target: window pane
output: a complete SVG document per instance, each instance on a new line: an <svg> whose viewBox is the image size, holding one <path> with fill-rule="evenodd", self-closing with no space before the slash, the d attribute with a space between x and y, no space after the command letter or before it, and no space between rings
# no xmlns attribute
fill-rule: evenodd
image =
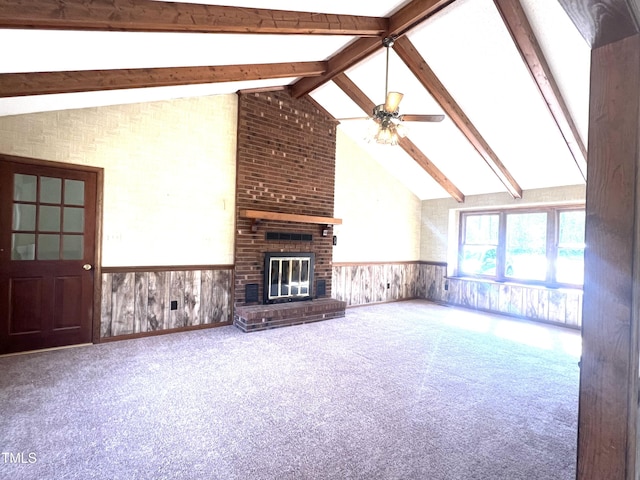
<svg viewBox="0 0 640 480"><path fill-rule="evenodd" d="M485 215L469 215L465 217L465 244L490 244L494 245L498 243L499 223L499 214L487 214Z"/></svg>
<svg viewBox="0 0 640 480"><path fill-rule="evenodd" d="M37 181L37 177L33 175L15 174L14 177L14 200L19 201L36 202Z"/></svg>
<svg viewBox="0 0 640 480"><path fill-rule="evenodd" d="M35 230L36 220L36 206L27 204L18 204L14 204L12 230L33 231Z"/></svg>
<svg viewBox="0 0 640 480"><path fill-rule="evenodd" d="M563 283L582 284L584 277L584 240L585 212L582 210L578 211L570 211L560 212L559 217L558 254L556 265L556 280Z"/></svg>
<svg viewBox="0 0 640 480"><path fill-rule="evenodd" d="M63 231L65 232L82 233L84 230L84 209L82 208L64 207Z"/></svg>
<svg viewBox="0 0 640 480"><path fill-rule="evenodd" d="M40 201L46 203L61 203L61 179L57 178L45 177L41 177L41 182Z"/></svg>
<svg viewBox="0 0 640 480"><path fill-rule="evenodd" d="M60 235L44 234L39 234L38 237L38 241L37 256L38 260L59 260L60 239Z"/></svg>
<svg viewBox="0 0 640 480"><path fill-rule="evenodd" d="M65 260L78 260L83 258L83 235L63 235L63 253L62 258Z"/></svg>
<svg viewBox="0 0 640 480"><path fill-rule="evenodd" d="M470 274L492 275L496 275L496 255L497 249L495 246L487 245L464 245L460 264L460 268L463 273Z"/></svg>
<svg viewBox="0 0 640 480"><path fill-rule="evenodd" d="M499 220L500 216L497 214L483 214L479 215L465 215L464 243L462 249L460 260L460 271L465 274L496 275L496 261L497 247L499 232Z"/></svg>
<svg viewBox="0 0 640 480"><path fill-rule="evenodd" d="M11 260L35 260L35 234L28 234L16 233L12 235L12 241Z"/></svg>
<svg viewBox="0 0 640 480"><path fill-rule="evenodd" d="M541 213L507 214L505 276L533 280L545 280L547 271L546 247L547 241L547 215L545 211Z"/></svg>
<svg viewBox="0 0 640 480"><path fill-rule="evenodd" d="M84 182L82 181L65 179L65 186L64 203L68 205L84 205Z"/></svg>
<svg viewBox="0 0 640 480"><path fill-rule="evenodd" d="M61 211L60 207L49 206L45 206L41 205L39 208L39 213L38 228L40 231L59 232L61 223L60 220L60 215Z"/></svg>

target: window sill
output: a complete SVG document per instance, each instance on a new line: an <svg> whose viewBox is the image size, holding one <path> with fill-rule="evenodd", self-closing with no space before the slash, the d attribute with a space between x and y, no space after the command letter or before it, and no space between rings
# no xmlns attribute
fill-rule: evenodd
<svg viewBox="0 0 640 480"><path fill-rule="evenodd" d="M445 276L445 279L469 281L475 281L473 282L503 285L509 285L550 290L576 291L583 292L583 287L579 285L565 284L550 284L542 282L511 279L497 280L499 279L474 276L462 275L452 275L448 276Z"/></svg>

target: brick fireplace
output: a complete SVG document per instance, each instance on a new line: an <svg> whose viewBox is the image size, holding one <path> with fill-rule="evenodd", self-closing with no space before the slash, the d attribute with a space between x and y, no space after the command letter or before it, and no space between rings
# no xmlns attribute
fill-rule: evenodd
<svg viewBox="0 0 640 480"><path fill-rule="evenodd" d="M334 206L335 151L336 122L307 98L294 99L285 91L239 93L238 127L234 309L234 323L244 331L248 331L344 316L345 302L331 299L332 251L332 221ZM266 255L279 253L295 259L301 253L313 253L313 276L308 287L311 293L307 301L289 302L290 295L281 302L266 305L264 274Z"/></svg>

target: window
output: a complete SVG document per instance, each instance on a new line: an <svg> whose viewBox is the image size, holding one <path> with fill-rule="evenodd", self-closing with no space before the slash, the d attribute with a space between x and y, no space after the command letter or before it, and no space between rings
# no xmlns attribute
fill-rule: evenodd
<svg viewBox="0 0 640 480"><path fill-rule="evenodd" d="M483 212L466 212L461 215L461 222L458 263L458 274L485 277L500 281L509 280L557 285L579 285L583 284L584 254L584 235L585 213L584 208L570 207L548 207L543 209L487 211Z"/></svg>
<svg viewBox="0 0 640 480"><path fill-rule="evenodd" d="M460 267L461 271L470 274L475 274L496 275L496 254L498 245L499 231L499 214L474 214L465 217L464 240L460 250L461 254Z"/></svg>
<svg viewBox="0 0 640 480"><path fill-rule="evenodd" d="M556 278L558 282L566 283L579 284L583 284L584 264L584 233L585 213L583 209L582 211L568 211L560 212L559 217L559 230L557 250L556 271Z"/></svg>

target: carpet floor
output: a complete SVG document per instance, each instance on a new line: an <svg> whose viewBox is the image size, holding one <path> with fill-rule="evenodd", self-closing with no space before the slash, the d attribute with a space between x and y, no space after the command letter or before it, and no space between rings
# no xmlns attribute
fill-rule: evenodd
<svg viewBox="0 0 640 480"><path fill-rule="evenodd" d="M442 479L569 480L575 478L580 332L436 305L425 301L411 301L349 309L345 318L246 334L232 326L0 358L0 478L16 480L81 479L297 479Z"/></svg>

